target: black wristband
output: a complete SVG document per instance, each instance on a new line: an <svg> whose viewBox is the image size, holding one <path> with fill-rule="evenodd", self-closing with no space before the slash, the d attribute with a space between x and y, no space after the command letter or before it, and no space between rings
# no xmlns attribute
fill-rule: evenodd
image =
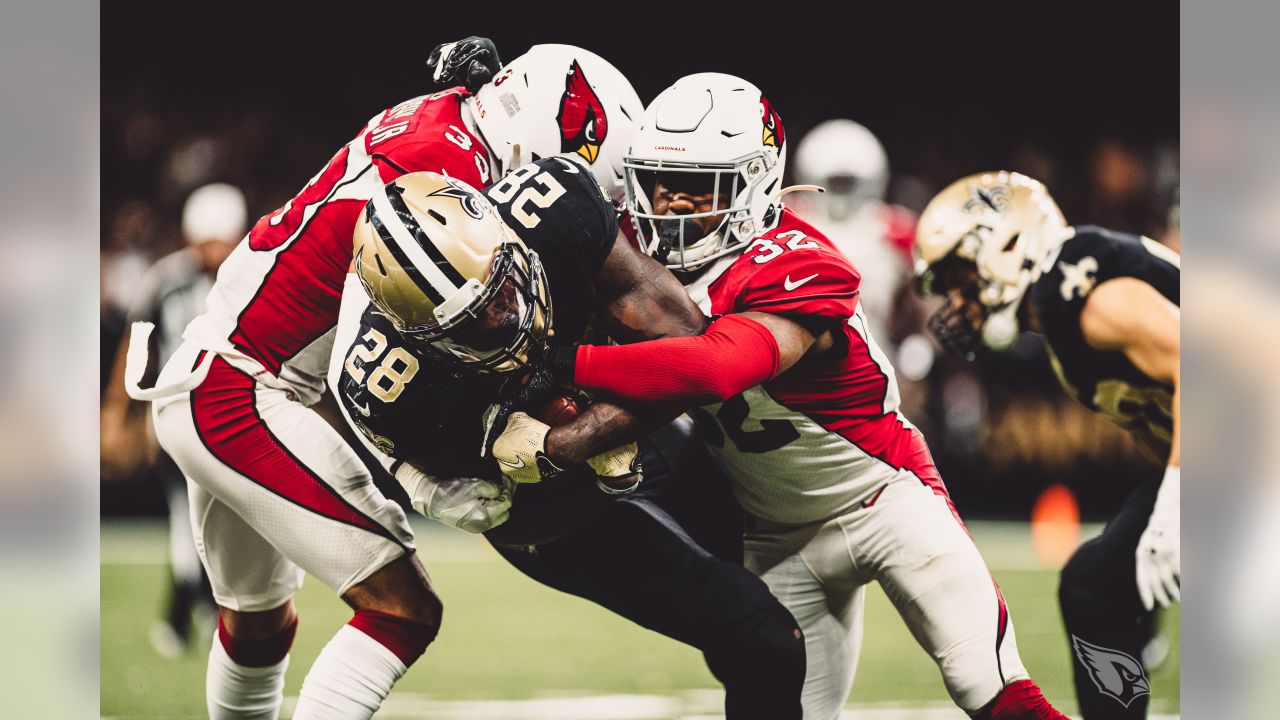
<svg viewBox="0 0 1280 720"><path fill-rule="evenodd" d="M546 348L544 355L544 363L545 367L555 381L567 385L572 385L574 380L576 361L577 345L569 346L550 346Z"/></svg>

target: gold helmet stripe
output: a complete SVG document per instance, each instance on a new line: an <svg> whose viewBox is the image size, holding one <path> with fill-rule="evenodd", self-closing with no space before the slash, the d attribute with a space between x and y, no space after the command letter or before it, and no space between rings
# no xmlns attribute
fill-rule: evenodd
<svg viewBox="0 0 1280 720"><path fill-rule="evenodd" d="M442 269L441 264L452 269L446 261L439 264L430 258L424 246L434 248L434 244L428 241L420 245L415 234L404 224L404 217L412 217L407 211L403 216L392 207L391 196L403 191L396 183L389 183L382 193L375 193L372 198L375 214L387 232L383 239L389 250L404 269L412 268L417 271L410 274L423 293L434 300L438 304L454 294L463 282L453 283ZM415 228L421 232L415 221ZM459 275L454 270L452 275Z"/></svg>

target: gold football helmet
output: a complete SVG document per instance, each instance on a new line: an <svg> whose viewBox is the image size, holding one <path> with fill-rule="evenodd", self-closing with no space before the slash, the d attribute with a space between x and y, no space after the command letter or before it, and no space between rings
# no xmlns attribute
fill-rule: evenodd
<svg viewBox="0 0 1280 720"><path fill-rule="evenodd" d="M1017 309L1029 286L1042 274L1045 262L1072 232L1058 207L1042 183L1021 174L1003 171L977 173L953 182L932 199L919 219L914 245L916 288L923 294L947 295L948 301L929 321L930 328L946 350L971 358L980 344L998 350L1010 347L1018 336Z"/></svg>
<svg viewBox="0 0 1280 720"><path fill-rule="evenodd" d="M510 372L526 365L531 355L542 351L551 326L551 306L545 274L539 260L506 225L485 197L464 183L433 172L407 173L384 187L367 204L354 232L354 265L361 282L375 306L414 347L450 365L481 372Z"/></svg>

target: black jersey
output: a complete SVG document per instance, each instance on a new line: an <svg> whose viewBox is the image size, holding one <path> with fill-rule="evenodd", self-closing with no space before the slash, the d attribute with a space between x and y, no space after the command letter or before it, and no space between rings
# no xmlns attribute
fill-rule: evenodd
<svg viewBox="0 0 1280 720"><path fill-rule="evenodd" d="M478 456L481 442L480 414L495 399L502 377L457 372L432 361L428 355L416 353L399 337L391 322L370 303L364 311L354 345L347 348L338 395L352 418L383 452L395 458L420 457L461 448ZM591 174L572 160L545 158L519 168L485 192L505 222L542 262L551 299L553 342L576 343L585 330L596 306L595 281L618 232L617 214Z"/></svg>
<svg viewBox="0 0 1280 720"><path fill-rule="evenodd" d="M495 399L505 376L468 373L445 366L412 349L398 334L391 322L370 303L364 309L354 341L346 347L337 396L355 425L385 454L396 459L423 461L430 473L493 477L497 468L480 458L483 435L481 415ZM510 228L542 260L551 299L553 342L574 343L584 334L596 306L595 281L618 233L617 213L592 176L573 161L547 157L515 171L485 192ZM602 504L608 496L595 490L594 483L573 482L569 476L522 488L520 505L527 510L538 495L579 511ZM511 521L492 532L518 533L524 542L529 537L544 537L542 527L528 533L514 507Z"/></svg>
<svg viewBox="0 0 1280 720"><path fill-rule="evenodd" d="M1047 341L1051 363L1065 390L1092 410L1133 431L1139 440L1161 453L1168 453L1172 439L1172 386L1152 379L1133 365L1123 352L1098 350L1086 343L1079 320L1088 295L1096 286L1113 278L1130 277L1145 281L1175 305L1180 305L1180 269L1178 253L1150 239L1090 226L1082 226L1065 242L1042 276L1028 289L1029 296Z"/></svg>
<svg viewBox="0 0 1280 720"><path fill-rule="evenodd" d="M552 299L553 335L551 343L572 344L581 337L597 306L595 280L618 234L618 214L589 171L575 161L552 156L521 167L484 192L495 206L504 221L541 260Z"/></svg>

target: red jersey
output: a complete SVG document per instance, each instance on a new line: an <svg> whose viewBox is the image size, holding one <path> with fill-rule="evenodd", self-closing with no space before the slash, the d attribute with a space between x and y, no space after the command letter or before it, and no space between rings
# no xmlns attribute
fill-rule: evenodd
<svg viewBox="0 0 1280 720"><path fill-rule="evenodd" d="M465 90L457 88L408 100L375 115L352 141L343 146L295 197L278 210L260 219L223 265L208 298L206 312L192 321L183 334L186 340L227 357L228 361L266 383L296 391L304 403L314 402L322 390L344 283L352 258L354 228L365 203L388 182L403 174L419 171L438 171L480 188L490 183L488 152L464 119Z"/></svg>
<svg viewBox="0 0 1280 720"><path fill-rule="evenodd" d="M706 313L714 315L753 311L800 318L826 318L837 326L837 347L821 356L805 358L780 376L726 401L706 406L696 413L713 454L735 479L739 501L753 515L781 523L807 523L831 518L870 500L890 480L908 475L946 495L921 434L898 411L899 397L893 368L871 334L859 300L860 274L822 233L786 209L778 226L755 239L743 253L722 258L687 288Z"/></svg>

